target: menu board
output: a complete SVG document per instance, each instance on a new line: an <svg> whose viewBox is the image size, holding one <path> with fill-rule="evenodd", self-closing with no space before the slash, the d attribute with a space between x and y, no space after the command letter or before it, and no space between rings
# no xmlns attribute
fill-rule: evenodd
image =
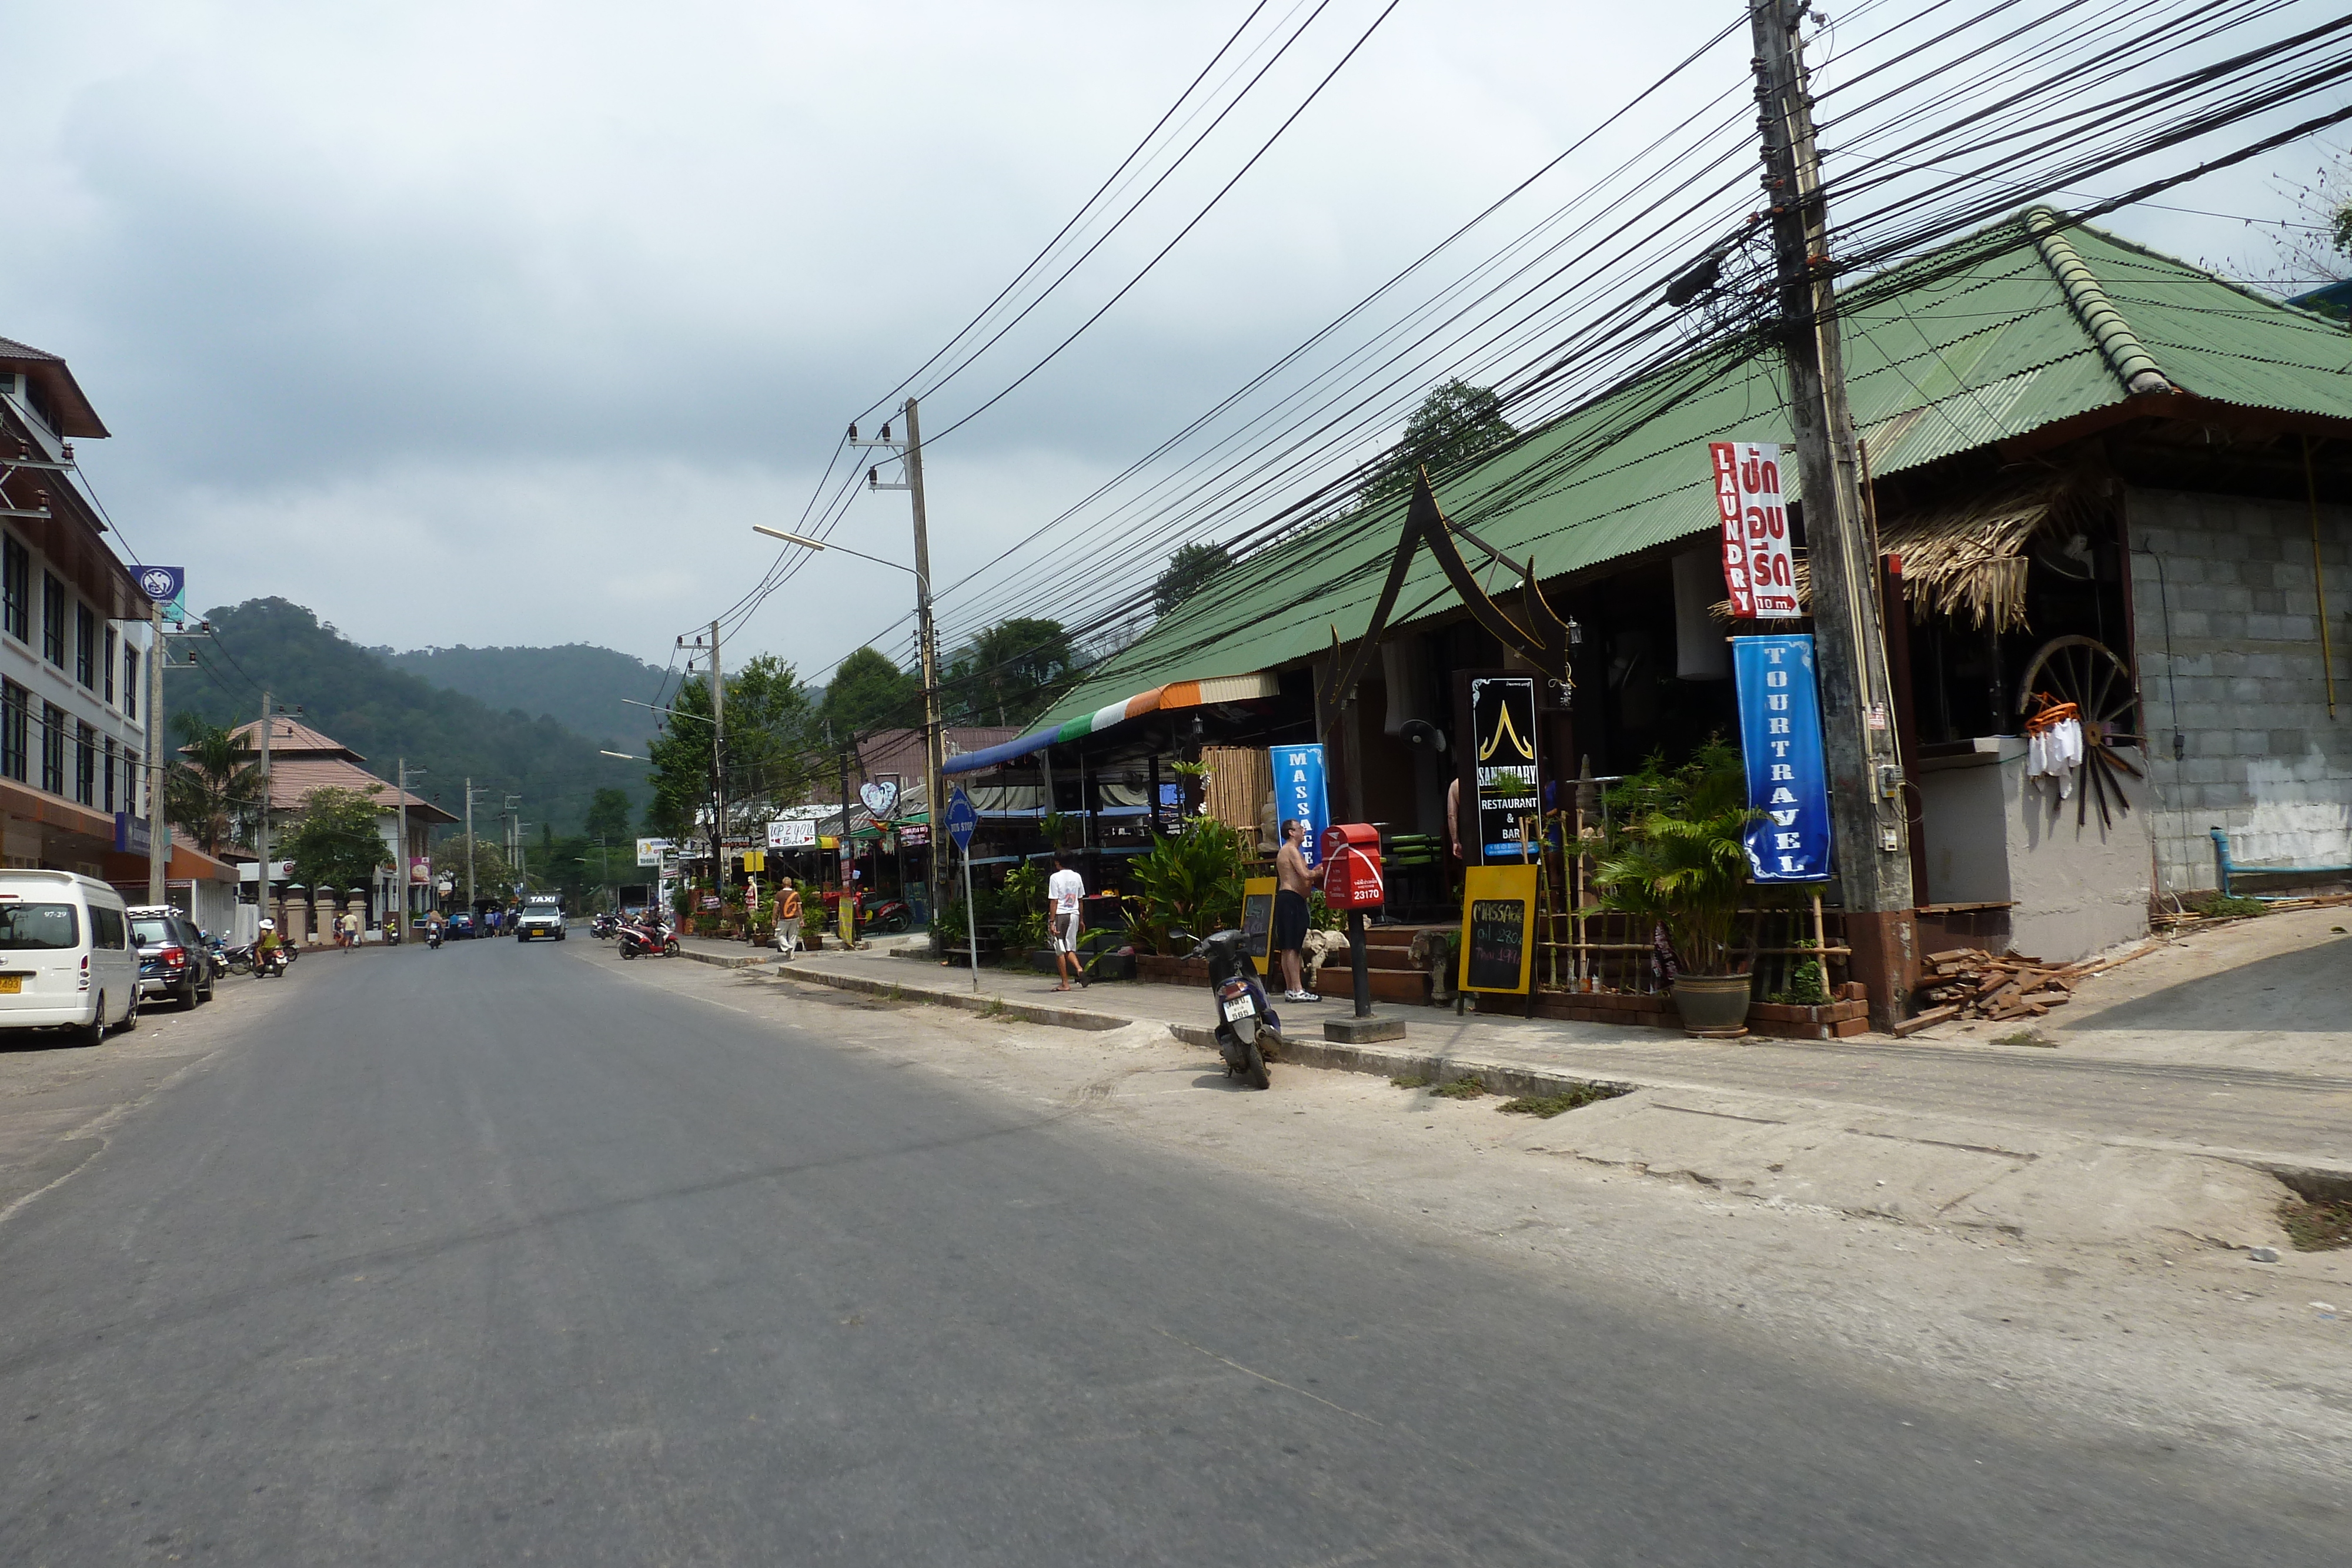
<svg viewBox="0 0 2352 1568"><path fill-rule="evenodd" d="M1268 972L1271 924L1277 882L1274 877L1247 879L1244 883L1242 928L1245 940L1245 948L1261 977Z"/></svg>
<svg viewBox="0 0 2352 1568"><path fill-rule="evenodd" d="M1458 987L1464 991L1524 994L1529 990L1534 936L1534 908L1538 894L1538 868L1530 865L1466 867L1463 925L1460 942Z"/></svg>

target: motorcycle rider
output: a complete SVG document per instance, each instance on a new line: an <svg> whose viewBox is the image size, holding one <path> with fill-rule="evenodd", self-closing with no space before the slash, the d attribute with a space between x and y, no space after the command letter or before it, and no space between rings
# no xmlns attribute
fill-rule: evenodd
<svg viewBox="0 0 2352 1568"><path fill-rule="evenodd" d="M280 941L274 920L263 919L260 923L255 950L257 977L280 960Z"/></svg>

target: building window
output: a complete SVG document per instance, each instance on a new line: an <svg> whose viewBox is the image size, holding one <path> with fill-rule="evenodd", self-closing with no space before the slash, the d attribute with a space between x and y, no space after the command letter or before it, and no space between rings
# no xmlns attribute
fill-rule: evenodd
<svg viewBox="0 0 2352 1568"><path fill-rule="evenodd" d="M122 711L126 716L134 719L138 716L140 660L141 656L138 650L126 644L123 651Z"/></svg>
<svg viewBox="0 0 2352 1568"><path fill-rule="evenodd" d="M102 667L104 683L103 698L110 706L116 701L116 677L118 633L110 624L104 631Z"/></svg>
<svg viewBox="0 0 2352 1568"><path fill-rule="evenodd" d="M21 781L26 778L28 766L27 738L29 695L26 690L12 682L0 683L0 773Z"/></svg>
<svg viewBox="0 0 2352 1568"><path fill-rule="evenodd" d="M41 788L49 793L63 795L66 789L65 758L67 730L67 715L56 705L45 704L42 718L41 751L42 758Z"/></svg>
<svg viewBox="0 0 2352 1568"><path fill-rule="evenodd" d="M76 747L74 765L75 785L73 798L80 804L90 807L96 803L96 787L97 736L93 728L86 723L77 725Z"/></svg>
<svg viewBox="0 0 2352 1568"><path fill-rule="evenodd" d="M26 546L13 537L7 537L0 549L0 620L4 620L5 632L20 641L30 644L30 580L29 553Z"/></svg>
<svg viewBox="0 0 2352 1568"><path fill-rule="evenodd" d="M87 604L77 602L75 607L75 672L77 680L87 688L95 689L98 683L98 624L96 615Z"/></svg>
<svg viewBox="0 0 2352 1568"><path fill-rule="evenodd" d="M122 785L121 789L122 809L142 816L152 815L142 805L141 793L142 784L140 754L125 748L122 755Z"/></svg>
<svg viewBox="0 0 2352 1568"><path fill-rule="evenodd" d="M61 670L67 663L67 596L64 585L52 575L45 573L43 587L43 651L45 658Z"/></svg>
<svg viewBox="0 0 2352 1568"><path fill-rule="evenodd" d="M119 810L117 788L118 764L118 742L110 736L104 739L101 773L103 810L110 815Z"/></svg>

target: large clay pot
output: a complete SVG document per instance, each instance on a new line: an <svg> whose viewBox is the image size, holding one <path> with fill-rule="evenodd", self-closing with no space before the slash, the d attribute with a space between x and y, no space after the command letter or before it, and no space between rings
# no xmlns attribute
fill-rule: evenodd
<svg viewBox="0 0 2352 1568"><path fill-rule="evenodd" d="M1728 1038L1742 1033L1750 998L1750 976L1702 976L1683 974L1676 976L1672 993L1687 1033L1700 1038Z"/></svg>

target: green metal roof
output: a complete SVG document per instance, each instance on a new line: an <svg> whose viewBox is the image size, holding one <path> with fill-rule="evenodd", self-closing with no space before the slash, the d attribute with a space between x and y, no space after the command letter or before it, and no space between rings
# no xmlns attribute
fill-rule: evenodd
<svg viewBox="0 0 2352 1568"><path fill-rule="evenodd" d="M2062 229L2057 247L2030 234L2026 214L1851 287L1843 322L1849 399L1874 474L1890 475L2126 402L2116 345L2141 347L2177 390L2228 404L2352 418L2352 339L2342 328L2085 225ZM1493 459L1438 485L1446 516L1549 580L1715 528L1707 441L1790 440L1779 352L1745 348L1699 351L1555 422ZM1248 558L1102 665L1039 722L1041 730L1166 681L1247 674L1304 660L1365 632L1400 531L1402 502L1319 526ZM1395 625L1451 610L1459 601L1424 551L1398 599ZM2080 258L2068 284L2057 263ZM2085 321L2104 320L2105 346ZM1794 499L1794 465L1783 476Z"/></svg>

